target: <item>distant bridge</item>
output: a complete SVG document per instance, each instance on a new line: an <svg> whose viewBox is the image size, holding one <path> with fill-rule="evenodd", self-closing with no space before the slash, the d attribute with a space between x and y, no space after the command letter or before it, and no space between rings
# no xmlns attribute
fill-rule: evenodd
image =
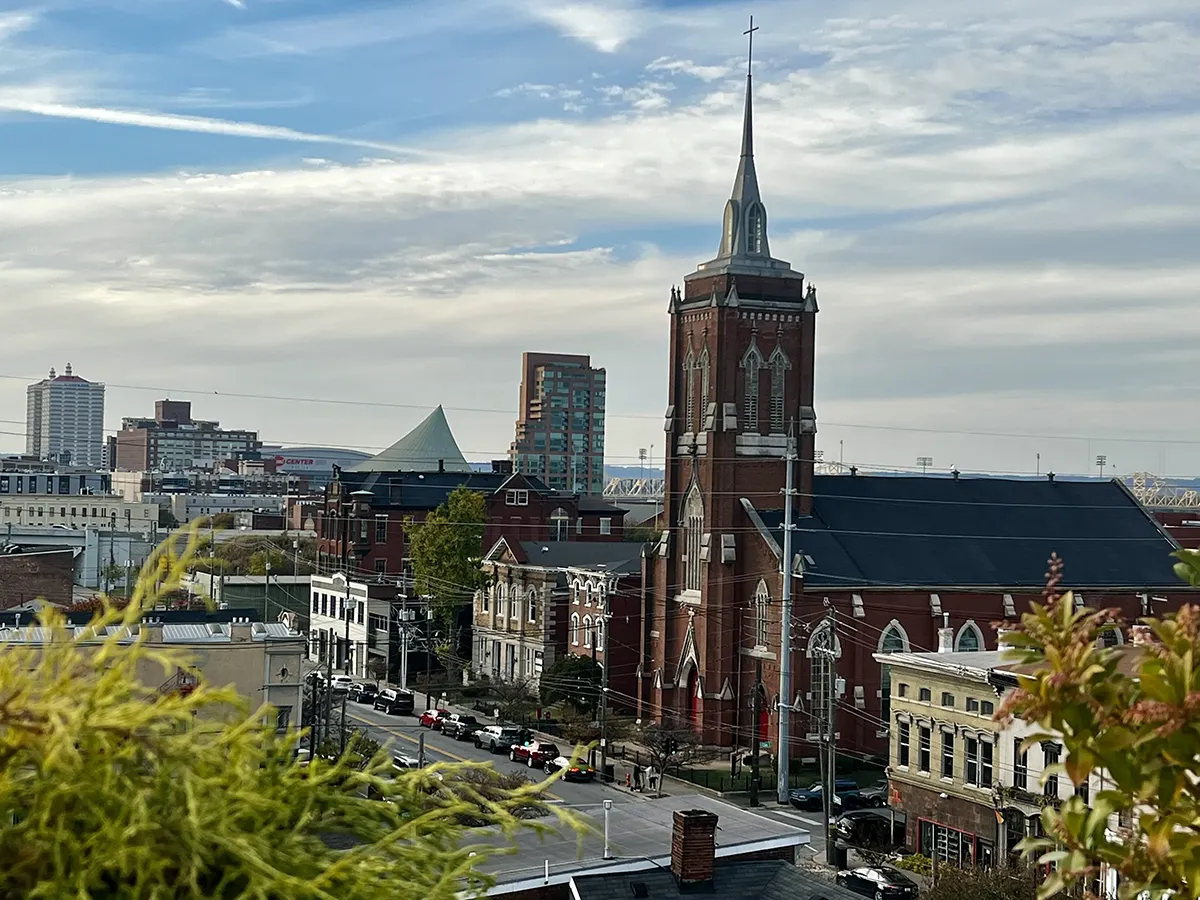
<svg viewBox="0 0 1200 900"><path fill-rule="evenodd" d="M603 494L606 498L615 499L638 500L662 500L665 486L665 479L661 477L643 478L621 478L615 477L609 479L603 488Z"/></svg>
<svg viewBox="0 0 1200 900"><path fill-rule="evenodd" d="M1126 479L1126 483L1135 497L1147 508L1188 510L1193 509L1200 509L1200 493L1194 485L1172 483L1169 479L1146 472L1138 472Z"/></svg>

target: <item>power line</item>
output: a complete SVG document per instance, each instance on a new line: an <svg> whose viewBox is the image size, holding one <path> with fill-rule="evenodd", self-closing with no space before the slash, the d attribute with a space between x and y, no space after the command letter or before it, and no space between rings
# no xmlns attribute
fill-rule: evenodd
<svg viewBox="0 0 1200 900"><path fill-rule="evenodd" d="M1122 437L1110 435L1062 435L1027 432L1006 432L985 430L951 429L828 421L822 421L823 426L829 427L944 435L1081 442L1101 442L1143 444L1171 444L1191 446L1200 446L1200 439L1153 437ZM265 394L143 385L137 385L106 382L106 386L118 389L158 393L166 396L173 395L212 396L229 398L263 400L272 402L311 403L356 407L431 410L432 405L422 404ZM517 410L480 407L442 406L445 410L464 413L516 415ZM650 421L661 421L663 416L648 414L612 413L605 411L605 417ZM0 374L0 379L15 380L32 383L42 380L39 376Z"/></svg>

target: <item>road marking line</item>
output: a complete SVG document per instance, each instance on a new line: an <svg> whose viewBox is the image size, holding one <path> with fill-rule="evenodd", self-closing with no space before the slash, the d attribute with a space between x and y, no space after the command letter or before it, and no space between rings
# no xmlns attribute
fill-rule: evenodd
<svg viewBox="0 0 1200 900"><path fill-rule="evenodd" d="M775 814L803 822L806 824L823 829L824 823L791 812L779 810L774 810Z"/></svg>

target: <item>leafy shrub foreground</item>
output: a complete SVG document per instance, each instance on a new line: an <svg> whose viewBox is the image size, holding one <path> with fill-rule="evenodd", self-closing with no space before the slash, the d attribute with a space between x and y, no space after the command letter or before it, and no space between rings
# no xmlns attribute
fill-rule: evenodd
<svg viewBox="0 0 1200 900"><path fill-rule="evenodd" d="M192 694L158 693L137 678L149 661L162 667L163 679L190 663L184 655L105 633L108 626L135 629L141 613L176 586L197 543L194 532L178 556L167 545L146 565L127 608L99 611L87 633L74 637L61 615L49 610L40 622L55 638L39 644L10 643L0 647L0 898L233 898L354 900L358 898L452 898L459 890L482 891L489 882L476 868L496 847L472 838L464 823L492 826L510 834L519 828L546 829L547 823L528 820L531 809L544 809L538 784L505 784L502 789L470 767L434 767L395 778L385 750L366 763L352 754L333 762L315 759L306 768L294 762L297 735L279 736L263 723L272 720L269 709L252 710L231 690L201 684ZM351 837L350 850L332 850L329 834ZM556 825L569 816L554 809Z"/></svg>

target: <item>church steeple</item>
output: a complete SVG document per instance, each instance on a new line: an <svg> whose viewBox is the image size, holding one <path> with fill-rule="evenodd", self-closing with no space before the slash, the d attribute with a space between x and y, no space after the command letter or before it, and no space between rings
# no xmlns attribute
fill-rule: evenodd
<svg viewBox="0 0 1200 900"><path fill-rule="evenodd" d="M753 143L752 74L747 66L746 87L741 152L730 199L727 205L719 257L747 255L770 257L767 241L765 208L762 204L758 185L753 153ZM745 227L751 224L755 225L753 233Z"/></svg>
<svg viewBox="0 0 1200 900"><path fill-rule="evenodd" d="M754 159L752 55L753 33L758 30L751 19L750 28L745 32L749 37L749 43L741 150L733 187L724 211L721 241L717 257L699 269L710 272L719 267L739 267L785 271L791 269L788 265L771 257L767 231L767 212L761 198Z"/></svg>

